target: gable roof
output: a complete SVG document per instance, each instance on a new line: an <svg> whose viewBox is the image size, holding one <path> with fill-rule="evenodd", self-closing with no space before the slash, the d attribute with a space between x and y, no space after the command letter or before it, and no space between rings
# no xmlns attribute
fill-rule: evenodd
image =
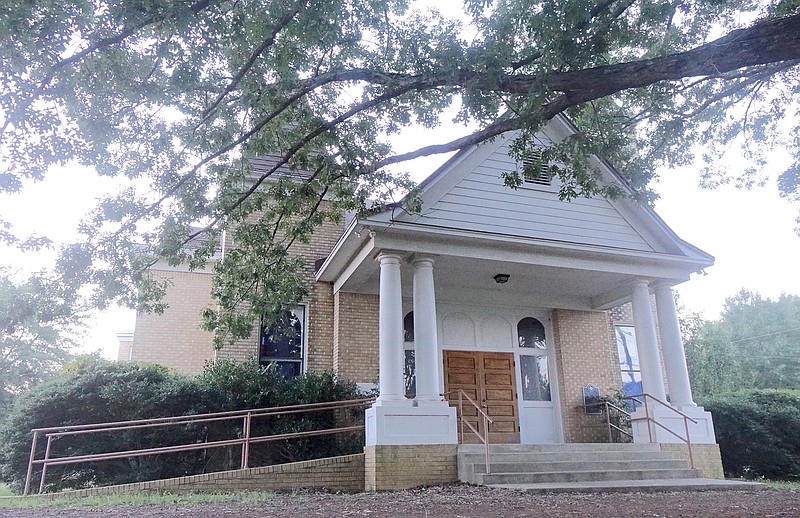
<svg viewBox="0 0 800 518"><path fill-rule="evenodd" d="M651 208L639 205L629 199L612 200L601 197L580 197L562 202L558 197L559 184L557 177L550 186L525 183L517 189L505 187L501 174L517 169L517 163L509 154L509 145L519 133L511 132L499 136L492 141L467 148L457 153L420 184L422 211L418 214L392 209L363 219L363 223L378 222L410 225L417 227L507 236L567 246L580 245L612 249L694 256L707 262L713 262L713 257L680 239ZM535 137L542 146L559 141L576 130L564 116L557 116ZM595 158L592 163L603 175L607 183L616 183L629 192L633 192L623 177L605 161Z"/></svg>

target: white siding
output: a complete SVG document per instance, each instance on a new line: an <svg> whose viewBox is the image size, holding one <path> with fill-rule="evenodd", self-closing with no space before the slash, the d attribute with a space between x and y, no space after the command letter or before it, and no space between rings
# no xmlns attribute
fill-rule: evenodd
<svg viewBox="0 0 800 518"><path fill-rule="evenodd" d="M494 153L484 160L438 200L423 208L422 214L415 219L415 223L444 228L459 229L555 241L612 247L632 250L649 251L654 250L608 200L600 197L592 198L579 198L568 202L559 200L556 187L527 186L514 190L504 186L501 174L515 169L515 162L507 153L507 148L504 144Z"/></svg>

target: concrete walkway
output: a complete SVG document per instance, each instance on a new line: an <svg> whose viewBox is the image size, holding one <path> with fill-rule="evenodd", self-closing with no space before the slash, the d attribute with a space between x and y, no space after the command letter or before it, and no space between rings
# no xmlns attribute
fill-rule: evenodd
<svg viewBox="0 0 800 518"><path fill-rule="evenodd" d="M758 490L768 488L766 484L753 482L696 478L686 479L619 480L548 483L522 484L490 484L489 487L513 489L536 493L555 493L564 492L583 493L606 492L652 492L685 491L732 490Z"/></svg>

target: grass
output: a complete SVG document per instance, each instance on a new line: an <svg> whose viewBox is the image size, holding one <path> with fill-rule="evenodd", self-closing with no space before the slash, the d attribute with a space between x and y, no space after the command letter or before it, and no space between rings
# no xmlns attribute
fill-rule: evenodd
<svg viewBox="0 0 800 518"><path fill-rule="evenodd" d="M63 507L69 506L96 507L126 505L153 505L199 503L216 503L226 501L231 501L247 503L259 503L272 499L275 493L265 492L241 492L237 493L217 494L186 494L182 495L164 494L139 494L84 497L55 496L41 497L36 496L26 497L16 497L0 499L0 508ZM0 495L8 497L11 493L6 486L0 485Z"/></svg>
<svg viewBox="0 0 800 518"><path fill-rule="evenodd" d="M768 485L771 489L788 490L793 490L800 491L800 480L791 481L769 480L762 481Z"/></svg>
<svg viewBox="0 0 800 518"><path fill-rule="evenodd" d="M8 486L2 483L0 483L0 497L8 496L12 496L13 494Z"/></svg>

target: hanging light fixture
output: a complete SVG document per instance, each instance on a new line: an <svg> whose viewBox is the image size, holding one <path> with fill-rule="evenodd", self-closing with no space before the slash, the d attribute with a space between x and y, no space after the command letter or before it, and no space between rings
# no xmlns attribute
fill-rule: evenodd
<svg viewBox="0 0 800 518"><path fill-rule="evenodd" d="M507 283L511 275L507 274L496 274L493 278L496 283L499 284L503 284Z"/></svg>

